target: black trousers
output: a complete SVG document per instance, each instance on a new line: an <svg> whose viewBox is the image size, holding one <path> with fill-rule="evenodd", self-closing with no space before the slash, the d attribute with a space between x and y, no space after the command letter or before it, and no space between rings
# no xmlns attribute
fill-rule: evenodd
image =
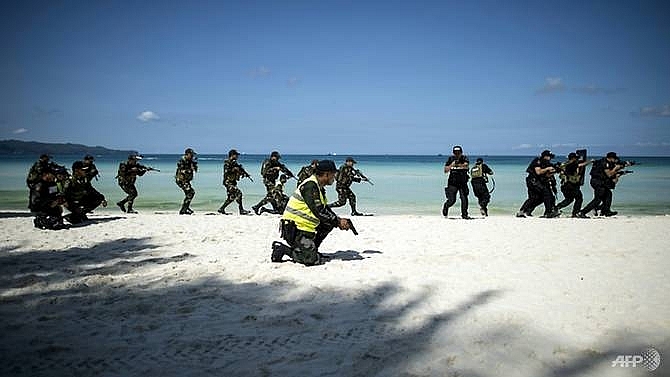
<svg viewBox="0 0 670 377"><path fill-rule="evenodd" d="M557 204L557 208L560 209L568 206L574 201L573 209L572 210L572 214L575 215L580 211L583 203L583 195L580 188L579 184L567 182L561 186L561 191L564 196L564 200Z"/></svg>
<svg viewBox="0 0 670 377"><path fill-rule="evenodd" d="M486 209L489 203L491 197L488 188L484 179L478 178L474 178L471 182L473 193L478 200L478 204L482 209Z"/></svg>
<svg viewBox="0 0 670 377"><path fill-rule="evenodd" d="M520 209L521 212L531 214L532 212L539 204L544 203L545 210L544 214L547 215L552 212L555 204L555 196L551 189L549 182L544 182L534 177L530 176L526 178L526 182L528 191L528 199L523 204Z"/></svg>
<svg viewBox="0 0 670 377"><path fill-rule="evenodd" d="M448 216L448 209L455 204L456 200L456 193L460 193L459 194L461 205L461 217L468 217L468 200L469 190L466 182L458 185L453 185L449 184L445 189L445 194L447 199L443 206L442 212L444 216Z"/></svg>
<svg viewBox="0 0 670 377"><path fill-rule="evenodd" d="M611 212L612 196L613 198L612 192L610 188L606 187L606 185L600 181L591 180L591 185L594 191L594 197L592 201L587 204L582 211L585 214L597 208L600 209L602 214L605 214Z"/></svg>

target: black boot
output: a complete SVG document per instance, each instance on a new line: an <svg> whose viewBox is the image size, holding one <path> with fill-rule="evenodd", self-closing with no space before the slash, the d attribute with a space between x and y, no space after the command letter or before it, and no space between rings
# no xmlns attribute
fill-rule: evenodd
<svg viewBox="0 0 670 377"><path fill-rule="evenodd" d="M138 212L133 209L132 204L129 204L127 208L126 213L133 214L137 214Z"/></svg>
<svg viewBox="0 0 670 377"><path fill-rule="evenodd" d="M272 248L271 261L277 263L282 262L282 259L284 255L288 255L290 251L290 248L281 242L276 241L272 243Z"/></svg>
<svg viewBox="0 0 670 377"><path fill-rule="evenodd" d="M126 203L125 201L121 201L116 203L118 207L122 210L122 212L126 213L125 203Z"/></svg>

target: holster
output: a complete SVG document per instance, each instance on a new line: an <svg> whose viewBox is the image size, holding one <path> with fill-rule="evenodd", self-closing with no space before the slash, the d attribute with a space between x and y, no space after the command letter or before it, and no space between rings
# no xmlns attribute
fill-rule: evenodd
<svg viewBox="0 0 670 377"><path fill-rule="evenodd" d="M297 227L294 221L282 219L280 223L280 234L281 238L288 242L291 246L294 242L295 238L297 234Z"/></svg>

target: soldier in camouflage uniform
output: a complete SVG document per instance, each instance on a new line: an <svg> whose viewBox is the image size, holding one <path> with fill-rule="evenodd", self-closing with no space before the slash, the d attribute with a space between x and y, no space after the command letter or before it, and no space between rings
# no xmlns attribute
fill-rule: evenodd
<svg viewBox="0 0 670 377"><path fill-rule="evenodd" d="M273 151L268 159L264 160L261 169L261 174L263 178L263 182L266 188L266 196L258 203L252 207L255 213L260 215L259 209L266 204L271 203L272 199L272 192L276 184L276 181L279 177L279 173L282 172L292 179L296 176L284 165L280 162L281 156L278 151Z"/></svg>
<svg viewBox="0 0 670 377"><path fill-rule="evenodd" d="M356 206L356 196L350 188L352 182L356 182L367 181L368 179L364 177L361 177L360 172L352 166L357 162L352 157L348 157L343 165L341 165L337 174L336 189L338 195L338 199L336 202L329 204L329 207L334 208L344 206L348 199L351 207L351 216L362 216L364 214L357 211Z"/></svg>
<svg viewBox="0 0 670 377"><path fill-rule="evenodd" d="M127 195L124 199L116 203L119 208L124 212L134 214L138 213L133 208L134 201L138 195L135 185L138 176L143 176L147 171L156 170L142 165L137 162L138 160L142 159L142 155L131 154L126 161L119 164L117 176L118 184ZM127 209L125 206L126 202L128 204Z"/></svg>
<svg viewBox="0 0 670 377"><path fill-rule="evenodd" d="M34 224L35 228L56 230L69 228L63 223L62 212L62 206L65 202L64 198L58 191L55 181L55 175L53 170L49 166L41 168L38 179L33 183L32 190L31 201L29 204L30 211L35 215Z"/></svg>
<svg viewBox="0 0 670 377"><path fill-rule="evenodd" d="M29 190L29 208L33 200L34 187L37 183L41 181L42 177L42 172L49 168L52 163L50 161L50 156L47 154L43 154L39 156L39 160L34 163L30 169L26 179L26 183Z"/></svg>
<svg viewBox="0 0 670 377"><path fill-rule="evenodd" d="M299 186L304 180L308 178L315 173L316 165L318 164L318 160L314 159L316 160L312 160L310 165L303 166L300 170L297 177L297 186Z"/></svg>
<svg viewBox="0 0 670 377"><path fill-rule="evenodd" d="M191 183L198 168L196 155L192 148L187 148L181 158L177 163L175 178L175 181L178 187L182 189L185 195L179 214L182 215L186 214L190 215L194 212L190 207L191 202L195 194L195 191L192 186Z"/></svg>
<svg viewBox="0 0 670 377"><path fill-rule="evenodd" d="M282 174L280 177L280 182L273 189L271 195L272 197L271 204L273 208L272 209L268 209L264 207L260 207L260 214L264 213L277 214L282 214L288 202L289 198L284 192L284 186L288 179L286 175Z"/></svg>
<svg viewBox="0 0 670 377"><path fill-rule="evenodd" d="M225 208L234 201L238 202L238 207L240 215L248 215L250 212L244 209L242 200L243 194L237 186L238 181L242 178L247 178L251 179L251 177L241 164L237 162L240 153L236 149L231 149L228 153L228 159L224 160L223 177L223 184L226 188L227 192L227 198L220 208L218 210L219 213L228 215L230 213L225 212Z"/></svg>
<svg viewBox="0 0 670 377"><path fill-rule="evenodd" d="M99 171L94 163L95 158L91 155L87 154L82 161L83 164L85 168L85 170L84 168L86 180L90 183L95 177L96 181L99 175Z"/></svg>
<svg viewBox="0 0 670 377"><path fill-rule="evenodd" d="M107 202L104 196L92 186L87 173L88 167L81 161L76 161L72 166L72 177L66 182L63 190L63 194L65 198L67 207L71 213L64 218L74 225L88 219L86 214L92 211L100 205L106 208Z"/></svg>

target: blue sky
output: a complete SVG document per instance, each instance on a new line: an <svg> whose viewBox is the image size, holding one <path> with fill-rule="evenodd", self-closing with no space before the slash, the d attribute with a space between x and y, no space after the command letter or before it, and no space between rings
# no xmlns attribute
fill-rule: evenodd
<svg viewBox="0 0 670 377"><path fill-rule="evenodd" d="M178 153L188 146L201 153L224 153L232 147L248 153L266 153L277 148L284 153L415 154L449 153L453 144L462 144L467 154L535 154L547 147L561 153L585 146L595 154L612 150L631 155L670 155L670 5L662 1L516 1L438 1L139 1L4 1L0 7L0 134L0 138L89 144L154 153Z"/></svg>

